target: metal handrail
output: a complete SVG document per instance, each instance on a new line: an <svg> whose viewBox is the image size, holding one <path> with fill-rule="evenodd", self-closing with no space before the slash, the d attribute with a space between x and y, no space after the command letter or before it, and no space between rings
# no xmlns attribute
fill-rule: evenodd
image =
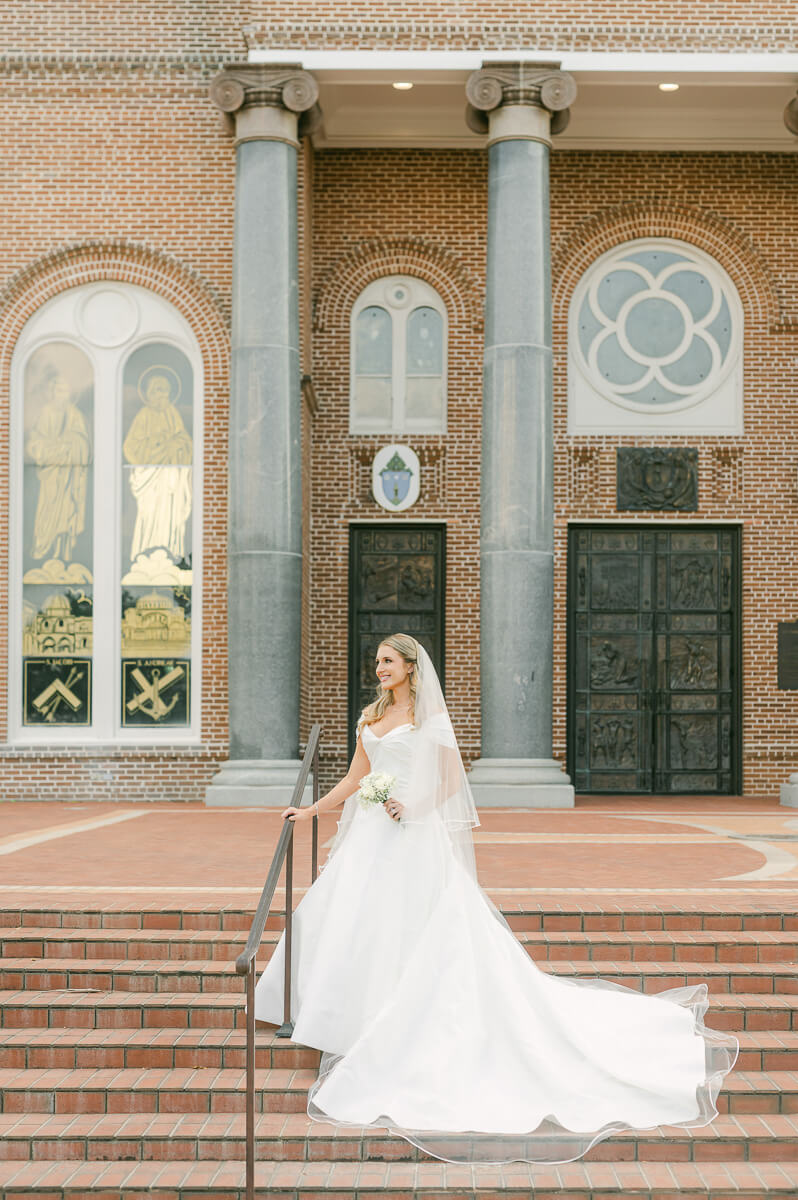
<svg viewBox="0 0 798 1200"><path fill-rule="evenodd" d="M283 1024L277 1032L277 1037L290 1037L294 1031L291 1016L291 981L293 857L293 842L294 822L285 820L251 926L245 948L236 961L236 973L246 976L246 1200L255 1200L254 1164L255 1158L255 985L256 959L284 860L286 865L285 888L285 960ZM304 791L312 763L314 804L319 798L319 755L321 726L315 723L311 729L291 802L293 807L301 807ZM312 825L312 882L316 880L318 863L318 809L314 813Z"/></svg>

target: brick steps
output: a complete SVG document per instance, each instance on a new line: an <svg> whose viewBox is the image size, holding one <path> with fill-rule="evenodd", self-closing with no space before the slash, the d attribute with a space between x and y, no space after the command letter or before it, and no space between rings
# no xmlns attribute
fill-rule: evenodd
<svg viewBox="0 0 798 1200"><path fill-rule="evenodd" d="M0 1072L0 1103L3 1117L15 1113L161 1113L182 1113L241 1112L245 1090L244 1070L218 1070L211 1068L165 1070L140 1068L117 1070L29 1070ZM307 1091L317 1075L314 1069L273 1069L259 1072L256 1093L256 1107L263 1112L305 1112Z"/></svg>
<svg viewBox="0 0 798 1200"><path fill-rule="evenodd" d="M550 904L535 894L520 893L512 898L498 894L492 897L515 930L583 931L592 932L657 930L772 931L798 931L798 902L782 895L774 901L740 902L730 889L727 902L734 904L734 911L721 899L716 904L681 898L678 893L652 901L619 896L616 902L584 899ZM185 904L179 908L161 904L94 907L75 903L56 907L6 907L0 910L0 928L96 929L174 931L249 931L254 907ZM275 908L270 914L266 930L281 930L284 916L278 892ZM297 899L303 894L303 888L295 889Z"/></svg>
<svg viewBox="0 0 798 1200"><path fill-rule="evenodd" d="M728 1162L578 1162L552 1168L516 1163L501 1167L472 1167L434 1162L405 1163L367 1162L257 1162L255 1183L259 1193L275 1200L316 1200L327 1195L336 1200L375 1200L376 1195L406 1199L415 1192L426 1200L435 1200L478 1193L481 1200L528 1200L533 1193L537 1200L600 1200L630 1194L637 1200L671 1200L674 1196L709 1200L760 1200L773 1194L793 1200L798 1190L798 1163L774 1159L768 1163ZM162 1200L195 1200L201 1195L218 1200L245 1200L243 1167L233 1162L41 1162L0 1164L0 1193L8 1200L31 1196L57 1200L82 1200L94 1196L107 1200L121 1196Z"/></svg>
<svg viewBox="0 0 798 1200"><path fill-rule="evenodd" d="M8 991L62 989L109 991L128 991L146 993L212 993L227 992L240 994L243 986L241 977L236 974L234 961L214 962L180 960L155 961L139 960L76 960L68 958L7 959L0 969L0 989Z"/></svg>
<svg viewBox="0 0 798 1200"><path fill-rule="evenodd" d="M0 1030L0 1069L29 1069L190 1068L244 1069L245 1064L245 1035L243 1031L216 1029L51 1029L20 1028ZM256 1066L263 1069L282 1068L318 1067L320 1055L317 1050L299 1046L264 1030L257 1037ZM798 1068L798 1034L752 1034L750 1070Z"/></svg>
<svg viewBox="0 0 798 1200"><path fill-rule="evenodd" d="M550 961L540 965L547 973L561 977L601 979L652 994L671 988L707 983L711 996L711 1005L713 1009L725 993L791 996L798 994L798 967L784 964L669 963L614 961L577 961Z"/></svg>
<svg viewBox="0 0 798 1200"><path fill-rule="evenodd" d="M161 907L46 909L22 912L0 911L0 1189L3 1199L96 1200L187 1200L202 1195L243 1200L244 984L233 968L252 916L246 908ZM710 904L626 902L605 909L590 902L543 906L522 895L503 907L520 942L545 971L563 978L603 978L652 993L706 981L710 990L709 1025L739 1033L741 1057L718 1100L722 1115L704 1130L628 1131L601 1144L582 1161L556 1168L519 1164L474 1168L439 1163L387 1132L361 1131L308 1122L305 1101L318 1064L318 1052L276 1037L272 1026L258 1029L256 1124L259 1192L281 1200L305 1200L423 1196L427 1200L477 1189L481 1200L507 1196L585 1200L631 1191L637 1200L723 1200L798 1195L798 905L745 904L731 915ZM273 914L262 952L265 963L279 936L281 919Z"/></svg>
<svg viewBox="0 0 798 1200"><path fill-rule="evenodd" d="M0 992L0 1017L4 1028L44 1027L154 1029L159 1028L228 1029L245 1027L244 996L233 993L155 993L115 991L28 991ZM777 1030L798 1032L798 1007L789 995L720 992L712 996L711 1025L724 1030ZM605 979L621 978L618 971L596 972Z"/></svg>
<svg viewBox="0 0 798 1200"><path fill-rule="evenodd" d="M151 961L143 959L128 961L122 959L8 958L0 969L0 991L85 990L146 993L241 993L242 981L235 971L235 962L177 960ZM644 991L659 991L667 988L707 982L714 992L752 992L798 995L798 967L780 963L711 963L592 960L558 960L541 961L540 966L549 973L569 977L602 977Z"/></svg>
<svg viewBox="0 0 798 1200"><path fill-rule="evenodd" d="M19 1114L184 1114L241 1113L246 1083L243 1070L129 1068L125 1069L34 1069L0 1071L0 1103L3 1120ZM798 1072L744 1072L734 1072L721 1098L723 1109L741 1118L747 1115L798 1115ZM256 1109L264 1113L305 1113L307 1092L317 1074L314 1068L259 1069L256 1076ZM791 1134L798 1149L798 1123Z"/></svg>
<svg viewBox="0 0 798 1200"><path fill-rule="evenodd" d="M167 1029L117 1029L11 1028L0 1031L0 1069L28 1069L192 1068L243 1069L245 1064L245 1035L241 1030L205 1029ZM737 1067L738 1071L769 1072L798 1071L798 1032L739 1032L740 1052ZM264 1026L257 1034L256 1065L260 1069L318 1067L319 1052L277 1037Z"/></svg>
<svg viewBox="0 0 798 1200"><path fill-rule="evenodd" d="M185 1161L243 1160L246 1121L241 1116L221 1113L207 1116L174 1116L166 1121L162 1115L147 1114L0 1116L0 1161L38 1161L56 1155L59 1161L138 1161L179 1159ZM329 1125L308 1122L306 1116L279 1111L255 1118L258 1158L298 1162L387 1160L430 1162L429 1158L411 1144L384 1131L353 1128L342 1130ZM798 1118L781 1115L718 1116L711 1126L688 1131L669 1127L667 1145L670 1162L770 1162L777 1146L783 1162L798 1162ZM591 1152L591 1161L645 1162L662 1160L663 1138L657 1131L627 1131L604 1142Z"/></svg>
<svg viewBox="0 0 798 1200"><path fill-rule="evenodd" d="M539 931L517 928L516 936L535 960L587 960L731 963L780 963L798 960L798 931L741 931L731 940L723 930L585 931ZM50 929L44 926L13 930L0 937L0 960L27 959L144 960L155 962L178 960L193 963L234 960L246 944L245 933L213 930L135 930L113 934L104 929ZM265 959L279 937L279 930L267 930L263 943Z"/></svg>
<svg viewBox="0 0 798 1200"><path fill-rule="evenodd" d="M242 994L149 993L56 990L50 991L24 991L0 992L0 1018L5 1029L23 1027L120 1029L197 1028L245 1028L244 998Z"/></svg>

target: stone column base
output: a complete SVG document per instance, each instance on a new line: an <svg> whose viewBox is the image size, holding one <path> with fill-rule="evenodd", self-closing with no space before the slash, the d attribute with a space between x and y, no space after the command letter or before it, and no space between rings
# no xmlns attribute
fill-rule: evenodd
<svg viewBox="0 0 798 1200"><path fill-rule="evenodd" d="M798 808L798 773L794 773L789 778L788 782L781 785L780 790L780 804L783 806Z"/></svg>
<svg viewBox="0 0 798 1200"><path fill-rule="evenodd" d="M205 804L209 806L282 808L290 805L302 761L298 760L231 760L224 762L206 789ZM304 792L303 804L312 803L312 773Z"/></svg>
<svg viewBox="0 0 798 1200"><path fill-rule="evenodd" d="M475 760L468 777L477 807L558 808L573 808L575 801L575 793L569 777L555 760L543 759L492 758Z"/></svg>

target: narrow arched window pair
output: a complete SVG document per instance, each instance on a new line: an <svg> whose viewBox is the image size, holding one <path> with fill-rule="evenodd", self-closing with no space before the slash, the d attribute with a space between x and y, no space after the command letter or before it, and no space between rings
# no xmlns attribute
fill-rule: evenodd
<svg viewBox="0 0 798 1200"><path fill-rule="evenodd" d="M432 287L420 279L404 276L388 276L374 281L363 290L352 308L350 358L351 370L350 433L446 432L446 412L447 315L442 299Z"/></svg>
<svg viewBox="0 0 798 1200"><path fill-rule="evenodd" d="M189 326L171 305L146 289L109 282L69 289L47 303L28 321L16 346L12 366L12 502L10 728L12 740L24 742L181 741L196 735L198 629L199 455L202 378L200 354Z"/></svg>

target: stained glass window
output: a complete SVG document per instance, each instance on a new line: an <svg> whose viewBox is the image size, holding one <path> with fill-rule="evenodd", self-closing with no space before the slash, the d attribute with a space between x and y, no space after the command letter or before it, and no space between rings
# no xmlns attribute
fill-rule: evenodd
<svg viewBox="0 0 798 1200"><path fill-rule="evenodd" d="M81 349L67 342L52 340L38 347L28 357L23 375L22 482L22 723L28 727L90 726L92 703L93 531L94 491L92 442L94 373L90 359Z"/></svg>
<svg viewBox="0 0 798 1200"><path fill-rule="evenodd" d="M14 553L11 565L11 737L16 741L171 740L192 736L197 693L195 632L198 511L195 501L200 362L192 332L173 307L144 289L109 283L71 289L48 303L28 322L19 339L12 364L12 520Z"/></svg>
<svg viewBox="0 0 798 1200"><path fill-rule="evenodd" d="M373 281L359 296L352 313L352 386L350 432L445 432L446 312L442 300L430 285L417 278L390 276Z"/></svg>
<svg viewBox="0 0 798 1200"><path fill-rule="evenodd" d="M188 726L190 709L193 467L193 372L186 354L168 344L152 343L135 350L126 361L123 374L121 578L121 720L124 727Z"/></svg>

